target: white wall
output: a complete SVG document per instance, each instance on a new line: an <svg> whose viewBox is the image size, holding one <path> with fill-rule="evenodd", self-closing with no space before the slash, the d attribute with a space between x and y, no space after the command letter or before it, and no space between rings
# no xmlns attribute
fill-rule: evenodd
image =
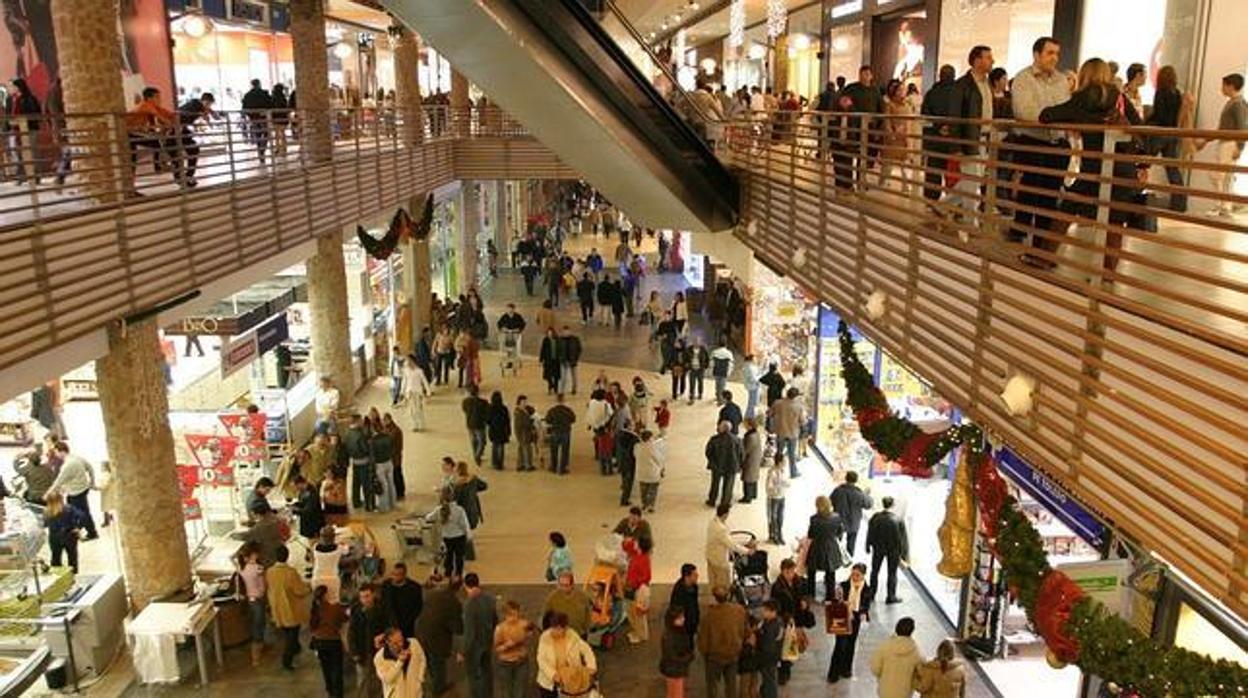
<svg viewBox="0 0 1248 698"><path fill-rule="evenodd" d="M1211 4L1206 48L1198 86L1193 87L1198 90L1196 122L1197 128L1212 129L1217 127L1221 110L1226 101L1220 91L1221 77L1230 73L1248 74L1248 52L1245 48L1243 29L1248 26L1248 3L1243 0L1210 0ZM1241 174L1237 178L1234 189L1235 193L1248 195L1248 177ZM1210 184L1206 173L1197 173L1193 176L1192 187L1207 188ZM1214 156L1214 146L1210 146L1197 155L1200 161L1212 161ZM1241 166L1248 161L1247 155L1240 159Z"/></svg>

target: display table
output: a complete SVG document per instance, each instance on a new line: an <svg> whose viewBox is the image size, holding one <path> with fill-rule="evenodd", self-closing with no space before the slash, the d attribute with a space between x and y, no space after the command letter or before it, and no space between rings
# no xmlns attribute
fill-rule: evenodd
<svg viewBox="0 0 1248 698"><path fill-rule="evenodd" d="M129 625L126 632L131 642L135 668L142 683L180 681L180 674L176 654L176 642L184 640L188 636L194 636L201 686L208 683L207 665L203 643L205 633L212 628L217 663L220 667L223 662L219 627L216 621L218 612L211 603L151 603Z"/></svg>
<svg viewBox="0 0 1248 698"><path fill-rule="evenodd" d="M237 569L235 558L242 545L241 541L236 538L228 536L206 536L197 548L192 562L194 572L197 578L210 582L222 577L227 577L234 573Z"/></svg>

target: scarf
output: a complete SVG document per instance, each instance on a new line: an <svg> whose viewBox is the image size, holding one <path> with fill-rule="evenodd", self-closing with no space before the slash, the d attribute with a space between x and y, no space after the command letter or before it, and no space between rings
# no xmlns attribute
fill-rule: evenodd
<svg viewBox="0 0 1248 698"><path fill-rule="evenodd" d="M862 592L865 587L865 581L856 584L851 580L849 584L849 594L846 603L852 615L858 613L860 606Z"/></svg>

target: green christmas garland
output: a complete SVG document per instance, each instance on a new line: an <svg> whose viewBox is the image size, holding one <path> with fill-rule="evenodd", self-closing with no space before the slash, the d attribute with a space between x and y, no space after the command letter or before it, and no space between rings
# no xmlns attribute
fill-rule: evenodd
<svg viewBox="0 0 1248 698"><path fill-rule="evenodd" d="M863 436L879 454L902 465L905 474L926 477L943 457L960 444L969 448L968 459L976 484L976 498L984 531L992 541L1010 589L1048 643L1055 661L1071 661L1085 673L1111 681L1144 698L1248 696L1248 668L1176 647L1160 645L1092 598L1083 595L1073 582L1049 565L1041 536L1003 486L980 428L969 425L951 427L937 434L926 434L915 424L893 413L870 373L857 356L847 324L838 326L842 372L847 388L847 399Z"/></svg>

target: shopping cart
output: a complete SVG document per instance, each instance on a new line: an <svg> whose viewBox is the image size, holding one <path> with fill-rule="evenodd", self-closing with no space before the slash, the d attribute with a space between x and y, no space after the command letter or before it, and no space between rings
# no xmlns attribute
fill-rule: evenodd
<svg viewBox="0 0 1248 698"><path fill-rule="evenodd" d="M429 521L426 517L414 514L398 519L391 527L398 541L401 559L406 560L410 555L415 555L417 562L437 567L442 563L443 551L440 525L435 521Z"/></svg>
<svg viewBox="0 0 1248 698"><path fill-rule="evenodd" d="M500 345L501 357L500 361L501 375L506 375L509 370L513 376L518 375L519 370L522 366L521 355L521 332L513 330L504 330L501 334Z"/></svg>

